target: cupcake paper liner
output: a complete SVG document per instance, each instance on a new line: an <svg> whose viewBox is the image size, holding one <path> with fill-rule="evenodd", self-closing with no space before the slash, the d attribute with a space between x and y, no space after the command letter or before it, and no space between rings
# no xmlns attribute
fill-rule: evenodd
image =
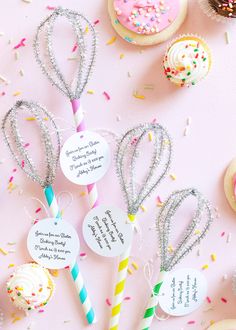
<svg viewBox="0 0 236 330"><path fill-rule="evenodd" d="M236 22L236 18L228 18L221 15L216 12L211 6L209 2L209 0L198 0L199 4L200 7L205 14L210 18L218 22L223 23L229 23L233 24Z"/></svg>

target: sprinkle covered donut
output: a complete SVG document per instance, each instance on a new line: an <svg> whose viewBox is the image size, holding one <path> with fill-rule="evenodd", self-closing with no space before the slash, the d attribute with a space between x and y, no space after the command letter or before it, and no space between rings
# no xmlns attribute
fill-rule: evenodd
<svg viewBox="0 0 236 330"><path fill-rule="evenodd" d="M186 16L187 10L187 0L108 0L108 8L112 24L117 33L128 42L139 45L150 45L157 44L166 40L173 35L183 22Z"/></svg>

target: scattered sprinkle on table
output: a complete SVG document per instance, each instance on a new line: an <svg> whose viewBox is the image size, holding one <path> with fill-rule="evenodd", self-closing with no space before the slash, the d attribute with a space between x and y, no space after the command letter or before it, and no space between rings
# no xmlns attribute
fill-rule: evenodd
<svg viewBox="0 0 236 330"><path fill-rule="evenodd" d="M223 303L227 303L227 299L223 297L222 296L221 300Z"/></svg>
<svg viewBox="0 0 236 330"><path fill-rule="evenodd" d="M0 251L3 255L7 255L8 253L5 249L1 248L0 247Z"/></svg>
<svg viewBox="0 0 236 330"><path fill-rule="evenodd" d="M197 323L193 320L189 321L186 323L190 325Z"/></svg>
<svg viewBox="0 0 236 330"><path fill-rule="evenodd" d="M147 210L145 206L144 205L140 205L140 209L144 212L148 211Z"/></svg>
<svg viewBox="0 0 236 330"><path fill-rule="evenodd" d="M20 91L17 91L13 93L14 98L15 97L18 96L22 94Z"/></svg>
<svg viewBox="0 0 236 330"><path fill-rule="evenodd" d="M139 267L137 263L133 261L132 264L133 267L136 271L137 269L138 271Z"/></svg>
<svg viewBox="0 0 236 330"><path fill-rule="evenodd" d="M110 45L114 43L115 43L116 39L117 39L116 36L114 36L109 40L107 41L106 45Z"/></svg>
<svg viewBox="0 0 236 330"><path fill-rule="evenodd" d="M91 89L87 91L87 94L92 94L90 95L94 94L94 90L91 90Z"/></svg>
<svg viewBox="0 0 236 330"><path fill-rule="evenodd" d="M150 143L153 139L153 135L152 132L150 132L149 131L148 136Z"/></svg>
<svg viewBox="0 0 236 330"><path fill-rule="evenodd" d="M105 298L107 299L105 300L107 305L110 307L111 305L110 299L109 298Z"/></svg>
<svg viewBox="0 0 236 330"><path fill-rule="evenodd" d="M139 94L136 90L133 94L134 97L138 99L144 100L145 98L145 96L141 94Z"/></svg>
<svg viewBox="0 0 236 330"><path fill-rule="evenodd" d="M177 178L175 174L170 174L170 177L174 182L176 179Z"/></svg>
<svg viewBox="0 0 236 330"><path fill-rule="evenodd" d="M120 55L120 59L123 59L125 55L123 53L121 54Z"/></svg>
<svg viewBox="0 0 236 330"><path fill-rule="evenodd" d="M211 255L211 259L214 263L215 262L217 258L215 253L214 253L212 254Z"/></svg>
<svg viewBox="0 0 236 330"><path fill-rule="evenodd" d="M108 100L110 100L110 96L105 90L103 93L104 97L105 95L106 100L110 101Z"/></svg>
<svg viewBox="0 0 236 330"><path fill-rule="evenodd" d="M8 268L11 268L15 266L15 264L10 264L9 263Z"/></svg>
<svg viewBox="0 0 236 330"><path fill-rule="evenodd" d="M202 270L205 270L209 268L209 266L210 265L206 264L202 266Z"/></svg>
<svg viewBox="0 0 236 330"><path fill-rule="evenodd" d="M227 30L224 35L225 35L225 38L226 44L230 44L230 38L229 33Z"/></svg>
<svg viewBox="0 0 236 330"><path fill-rule="evenodd" d="M22 38L18 44L13 47L13 49L19 49L20 47L24 47L27 45L25 44L26 38Z"/></svg>

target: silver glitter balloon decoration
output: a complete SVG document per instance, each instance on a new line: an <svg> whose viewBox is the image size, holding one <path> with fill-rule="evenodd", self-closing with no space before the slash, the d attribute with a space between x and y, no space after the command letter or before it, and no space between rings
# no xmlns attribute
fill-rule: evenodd
<svg viewBox="0 0 236 330"><path fill-rule="evenodd" d="M20 168L34 181L38 182L42 188L45 188L53 183L56 175L56 171L59 159L60 149L61 145L60 140L60 135L52 114L43 107L37 103L21 100L16 103L6 114L2 122L2 130L4 137L4 139L10 151ZM46 164L46 170L45 177L41 177L36 168L34 163L29 154L28 150L24 145L24 140L21 134L18 123L18 115L23 111L28 113L33 116L40 129L41 139L44 145L45 151L45 160L42 160L42 164ZM51 128L55 131L56 135L55 143L53 143L48 125L49 122L51 124ZM45 121L45 117L47 117L47 121Z"/></svg>
<svg viewBox="0 0 236 330"><path fill-rule="evenodd" d="M79 99L84 90L92 71L95 60L96 50L96 33L94 27L90 21L84 16L82 14L75 11L58 7L38 27L34 42L34 47L36 59L40 66L43 72L51 82L54 85L67 97L71 100ZM65 78L58 65L53 47L53 33L55 24L58 18L63 18L68 20L72 27L76 38L77 51L78 59L78 72L71 83L66 82ZM44 50L40 52L40 42L45 41L46 45L46 52L44 55ZM90 33L84 32L87 27Z"/></svg>
<svg viewBox="0 0 236 330"><path fill-rule="evenodd" d="M170 271L203 239L208 231L213 220L214 219L212 209L208 201L203 196L203 195L194 188L190 188L173 192L165 202L160 212L156 223L158 235L161 261L159 278L154 288L139 328L140 330L149 329L153 320L158 303L158 297L166 272ZM197 205L191 220L188 224L185 230L184 229L179 242L172 252L168 250L171 244L171 237L175 229L180 227L182 225L173 223L177 211L186 199L192 197L197 200Z"/></svg>
<svg viewBox="0 0 236 330"><path fill-rule="evenodd" d="M116 166L117 172L124 195L127 206L128 217L132 227L136 219L136 215L141 205L154 190L166 175L170 167L172 152L172 145L170 137L168 133L161 125L152 123L146 123L138 126L128 131L121 139L118 143L118 147L116 153ZM109 329L118 329L121 308L120 307L123 301L125 283L127 275L128 264L132 243L129 247L121 256L119 262L117 278L112 303L112 309ZM138 160L144 165L145 174L142 181L139 185L136 177L139 171ZM145 160L144 152L149 146L152 150L151 161ZM151 134L153 140L144 144L145 138L147 142Z"/></svg>

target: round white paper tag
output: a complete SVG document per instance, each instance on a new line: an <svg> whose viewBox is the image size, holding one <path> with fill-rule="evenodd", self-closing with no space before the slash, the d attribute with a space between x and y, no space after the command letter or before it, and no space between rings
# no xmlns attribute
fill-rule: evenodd
<svg viewBox="0 0 236 330"><path fill-rule="evenodd" d="M114 206L110 206L100 205L89 212L86 216L84 220L83 227L83 235L85 240L87 244L93 251L99 255L106 257L114 257L119 256L124 253L131 243L133 230L131 224L127 222L127 214L122 210Z"/></svg>
<svg viewBox="0 0 236 330"><path fill-rule="evenodd" d="M49 218L40 221L32 227L28 234L27 243L28 250L30 254L34 261L43 266L50 269L61 269L66 267L76 260L77 255L78 257L79 249L80 245L79 240L77 233L72 225L65 221L60 219L55 221L55 218Z"/></svg>
<svg viewBox="0 0 236 330"><path fill-rule="evenodd" d="M185 268L170 273L165 277L162 285L160 291L159 304L162 310L166 313L172 316L181 316L189 314L196 310L203 302L206 297L207 293L207 282L205 278L202 273L197 270L189 268Z"/></svg>
<svg viewBox="0 0 236 330"><path fill-rule="evenodd" d="M60 157L60 162L61 168L63 172L67 179L76 184L82 185L86 185L97 182L99 180L104 176L108 169L110 164L110 149L108 144L104 138L98 134L90 131L84 131L79 133L76 133L69 138L64 144L61 150Z"/></svg>

